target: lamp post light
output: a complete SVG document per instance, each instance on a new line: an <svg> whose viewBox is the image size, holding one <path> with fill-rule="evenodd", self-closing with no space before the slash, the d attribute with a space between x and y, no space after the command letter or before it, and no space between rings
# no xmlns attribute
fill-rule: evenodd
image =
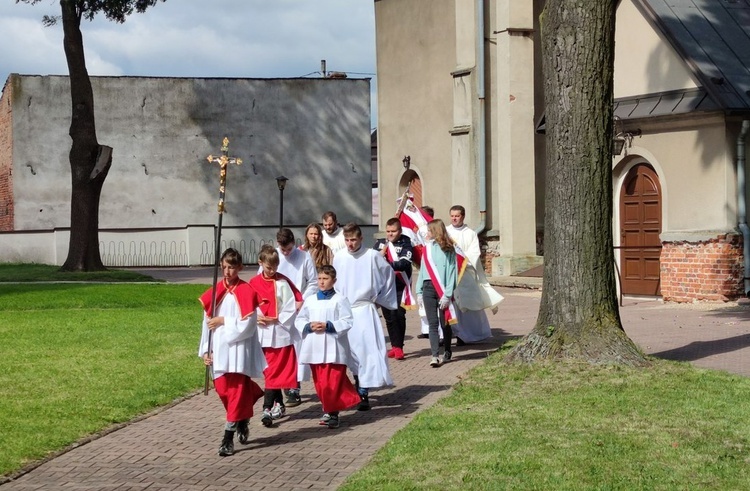
<svg viewBox="0 0 750 491"><path fill-rule="evenodd" d="M289 179L282 175L277 177L276 176L277 185L280 192L280 200L279 223L279 229L283 228L283 205L284 201L283 198L283 194L286 184Z"/></svg>
<svg viewBox="0 0 750 491"><path fill-rule="evenodd" d="M408 155L403 157L402 163L405 169L408 170L409 170L411 161L411 157Z"/></svg>

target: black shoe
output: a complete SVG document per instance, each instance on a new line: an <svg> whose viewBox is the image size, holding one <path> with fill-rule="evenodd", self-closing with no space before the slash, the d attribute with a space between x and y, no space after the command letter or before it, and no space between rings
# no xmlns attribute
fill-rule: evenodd
<svg viewBox="0 0 750 491"><path fill-rule="evenodd" d="M466 344L461 338L457 337L456 338L456 346L465 346Z"/></svg>
<svg viewBox="0 0 750 491"><path fill-rule="evenodd" d="M249 443L249 433L248 420L243 420L238 423L237 430L238 439L241 444L245 445Z"/></svg>
<svg viewBox="0 0 750 491"><path fill-rule="evenodd" d="M290 389L287 393L287 399L284 404L289 407L295 407L301 404L301 399L299 389Z"/></svg>
<svg viewBox="0 0 750 491"><path fill-rule="evenodd" d="M226 456L230 456L234 454L234 448L233 441L234 433L233 431L225 430L223 439L220 447L218 451L219 456L225 457Z"/></svg>
<svg viewBox="0 0 750 491"><path fill-rule="evenodd" d="M445 351L443 357L443 363L445 363L449 362L452 358L452 352L450 351Z"/></svg>
<svg viewBox="0 0 750 491"><path fill-rule="evenodd" d="M264 408L262 413L261 422L265 427L269 427L269 428L273 426L273 420L271 412L271 410L267 408Z"/></svg>
<svg viewBox="0 0 750 491"><path fill-rule="evenodd" d="M361 399L361 400L358 406L358 410L361 411L366 411L370 410L369 398L366 394L364 395L360 395Z"/></svg>
<svg viewBox="0 0 750 491"><path fill-rule="evenodd" d="M422 339L427 339L429 338L429 334L426 334L422 333L418 335L417 338Z"/></svg>
<svg viewBox="0 0 750 491"><path fill-rule="evenodd" d="M329 429L334 429L339 427L340 426L339 417L338 415L330 415L330 416L327 422L327 425Z"/></svg>

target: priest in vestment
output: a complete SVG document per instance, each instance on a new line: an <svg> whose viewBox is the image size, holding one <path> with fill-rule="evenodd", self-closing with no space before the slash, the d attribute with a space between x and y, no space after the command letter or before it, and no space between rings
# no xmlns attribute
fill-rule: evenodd
<svg viewBox="0 0 750 491"><path fill-rule="evenodd" d="M465 213L464 206L456 205L450 209L451 224L446 227L448 233L451 238L458 246L467 259L467 265L454 293L454 297L457 307L457 324L453 326L453 332L457 339L457 343L473 343L480 342L492 336L488 318L484 310L488 308L494 308L503 300L502 296L491 287L485 276L480 260L481 252L477 233L464 223Z"/></svg>

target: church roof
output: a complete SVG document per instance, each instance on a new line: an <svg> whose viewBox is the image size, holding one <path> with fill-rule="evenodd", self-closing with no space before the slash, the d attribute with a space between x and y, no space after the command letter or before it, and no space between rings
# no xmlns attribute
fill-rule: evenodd
<svg viewBox="0 0 750 491"><path fill-rule="evenodd" d="M660 31L685 62L712 101L703 100L700 94L681 94L687 97L686 103L706 108L713 106L726 111L739 111L750 110L750 0L632 0L655 28Z"/></svg>

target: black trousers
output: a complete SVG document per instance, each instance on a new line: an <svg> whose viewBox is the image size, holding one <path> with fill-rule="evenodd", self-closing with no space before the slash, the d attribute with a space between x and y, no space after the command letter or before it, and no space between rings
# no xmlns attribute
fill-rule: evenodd
<svg viewBox="0 0 750 491"><path fill-rule="evenodd" d="M400 306L401 297L405 287L399 289L397 286L397 300L399 303L399 307L393 311L385 308L381 308L390 340L391 346L403 349L406 330L406 310Z"/></svg>

